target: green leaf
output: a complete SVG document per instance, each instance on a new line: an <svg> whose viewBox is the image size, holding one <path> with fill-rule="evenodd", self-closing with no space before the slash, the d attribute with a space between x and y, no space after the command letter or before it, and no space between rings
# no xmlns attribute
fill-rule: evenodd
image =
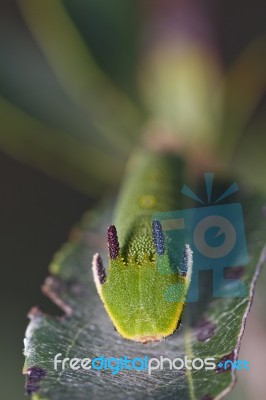
<svg viewBox="0 0 266 400"><path fill-rule="evenodd" d="M32 399L70 400L97 399L107 397L111 399L190 399L195 400L220 399L232 389L236 379L234 371L227 370L223 372L199 370L197 371L158 370L149 375L146 371L121 371L115 375L108 371L74 371L70 369L55 371L53 364L54 356L58 353L62 353L62 357L92 358L103 355L107 357L121 357L125 355L131 359L144 356L157 357L163 356L171 359L189 357L214 357L217 364L223 358L233 354L237 357L258 274L266 259L265 238L265 208L263 213L264 198L251 196L248 190L242 200L246 225L250 263L243 269L234 270L234 274L243 273L241 278L246 284L249 290L245 298L213 298L205 280L200 280L200 288L203 292L198 303L187 304L181 325L174 335L164 341L145 345L125 340L118 335L102 306L92 279L91 264L92 255L97 251L104 253L106 228L111 221L109 207L104 207L86 214L79 225L72 230L71 239L56 255L50 267L51 276L47 278L43 290L65 313L63 318L55 318L44 314L34 307L30 313L31 321L26 332L25 347L26 360L24 370L26 377L26 387L30 393L36 391Z"/></svg>

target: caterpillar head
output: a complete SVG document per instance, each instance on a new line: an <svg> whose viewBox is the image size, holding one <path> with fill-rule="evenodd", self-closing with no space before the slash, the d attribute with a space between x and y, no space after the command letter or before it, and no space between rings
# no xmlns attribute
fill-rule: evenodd
<svg viewBox="0 0 266 400"><path fill-rule="evenodd" d="M127 255L120 247L117 232L114 225L109 226L107 235L109 255L109 266L107 275L102 260L98 253L94 255L92 265L94 279L98 293L104 305L106 310L116 329L124 338L144 343L152 341L158 341L174 332L180 321L190 282L192 269L192 252L189 245L185 246L178 268L173 268L165 243L164 236L160 222L155 219L151 224L151 234L145 235L141 238L135 236L130 242L130 251Z"/></svg>

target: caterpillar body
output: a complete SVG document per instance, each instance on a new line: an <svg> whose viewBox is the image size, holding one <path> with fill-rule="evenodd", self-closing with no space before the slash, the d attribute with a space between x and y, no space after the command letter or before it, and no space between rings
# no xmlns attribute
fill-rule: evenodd
<svg viewBox="0 0 266 400"><path fill-rule="evenodd" d="M190 282L192 266L192 254L188 245L185 246L183 256L179 266L172 265L165 242L165 237L160 222L154 218L154 213L175 210L181 207L179 192L184 168L183 163L178 157L168 154L140 151L130 161L124 183L120 193L114 215L114 224L109 227L107 233L109 256L109 267L107 275L99 254L95 254L93 258L93 274L97 290L108 314L118 332L126 339L144 343L152 341L158 341L172 334L179 324ZM171 285L176 285L180 288L179 301L166 301L164 297L165 290ZM163 274L158 267L159 262L168 273Z"/></svg>

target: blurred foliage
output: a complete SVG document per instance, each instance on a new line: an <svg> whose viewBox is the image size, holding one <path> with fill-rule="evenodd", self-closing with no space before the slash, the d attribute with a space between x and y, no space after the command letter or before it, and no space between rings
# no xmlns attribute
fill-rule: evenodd
<svg viewBox="0 0 266 400"><path fill-rule="evenodd" d="M18 0L16 33L7 23L4 12L1 21L2 37L8 36L8 48L5 39L3 50L2 76L7 76L7 81L2 83L2 93L11 104L1 99L2 114L8 113L3 120L0 149L11 155L85 192L97 196L113 185L117 186L121 176L125 160L147 126L158 131L176 136L186 151L202 158L217 159L217 168L225 164L238 174L239 169L251 181L250 177L256 174L255 186L266 191L265 183L257 172L257 163L253 161L246 172L246 164L241 162L241 138L245 132L245 146L253 145L254 133L245 130L265 91L265 37L261 36L250 44L229 72L223 72L208 21L204 21L201 8L194 2L188 2L187 6L159 0L154 3L116 0L111 3L101 0L88 2L84 0L74 1L48 0L44 2L32 0ZM264 144L264 135L256 135L256 146L261 149ZM20 69L16 67L18 59L22 62ZM235 163L236 147L239 165ZM261 157L260 168L266 166ZM33 118L36 124L42 124L32 128ZM203 11L209 4L203 2Z"/></svg>

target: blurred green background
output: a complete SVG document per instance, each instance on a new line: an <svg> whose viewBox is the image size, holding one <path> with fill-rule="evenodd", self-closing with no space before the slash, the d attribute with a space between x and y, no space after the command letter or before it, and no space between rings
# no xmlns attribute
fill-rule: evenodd
<svg viewBox="0 0 266 400"><path fill-rule="evenodd" d="M33 305L39 305L46 311L57 313L56 308L41 295L40 287L47 273L47 267L54 253L67 238L72 225L105 194L116 190L127 158L139 134L130 128L141 126L142 115L134 114L134 104L141 104L137 83L137 72L143 46L141 35L145 32L145 6L151 6L152 1L107 0L65 0L63 4L74 25L101 68L130 99L129 112L133 125L125 130L124 139L116 135L116 130L108 132L96 117L101 99L106 99L105 86L110 84L92 68L91 72L101 83L100 95L95 87L92 99L82 92L82 81L71 84L71 73L67 70L61 71L66 80L60 80L60 69L55 56L53 68L26 23L21 10L26 8L28 1L1 1L0 28L0 175L1 190L0 203L1 238L0 242L1 288L1 324L0 399L23 400L24 377L20 374L23 364L23 338L27 323L26 314ZM265 32L266 4L263 0L245 1L227 1L204 2L212 7L214 14L214 30L223 65L229 66L252 39ZM255 345L254 340L265 346L266 319L263 307L266 278L264 270L255 299L242 346L241 358L252 359L252 373L241 373L240 383L228 398L232 400L256 398L262 400L264 382L261 367L261 353ZM265 126L262 122L265 114L265 100L261 99L254 118L258 120L256 137L265 137ZM81 61L75 66L82 76L84 55L80 44ZM71 37L69 32L62 36L66 47L71 46ZM49 43L56 54L61 52L52 36ZM89 103L83 108L78 105L85 100ZM263 168L257 171L262 176L266 173ZM257 158L263 157L266 147L262 147L262 153ZM47 0L46 7L52 2ZM254 387L258 390L255 396ZM124 122L121 114L122 126Z"/></svg>

